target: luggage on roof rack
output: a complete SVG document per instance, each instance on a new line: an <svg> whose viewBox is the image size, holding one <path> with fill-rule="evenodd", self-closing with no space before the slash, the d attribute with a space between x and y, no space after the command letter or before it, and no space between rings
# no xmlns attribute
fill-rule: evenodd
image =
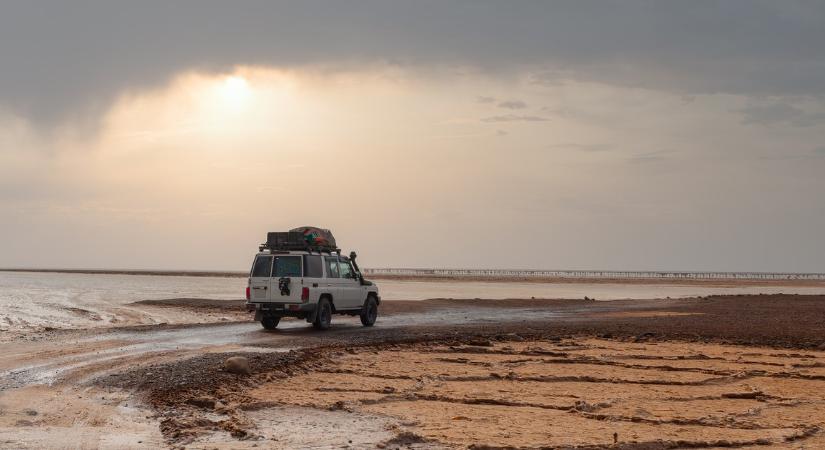
<svg viewBox="0 0 825 450"><path fill-rule="evenodd" d="M308 247L307 243L304 239L303 234L298 232L268 232L265 247L271 250L303 250Z"/></svg>
<svg viewBox="0 0 825 450"><path fill-rule="evenodd" d="M259 247L262 252L265 249L287 251L305 250L309 251L330 252L340 252L336 245L335 238L329 230L315 227L301 227L285 232L267 232L267 242Z"/></svg>
<svg viewBox="0 0 825 450"><path fill-rule="evenodd" d="M305 226L292 229L290 232L301 232L307 243L313 246L328 248L337 249L336 241L330 230L309 226Z"/></svg>

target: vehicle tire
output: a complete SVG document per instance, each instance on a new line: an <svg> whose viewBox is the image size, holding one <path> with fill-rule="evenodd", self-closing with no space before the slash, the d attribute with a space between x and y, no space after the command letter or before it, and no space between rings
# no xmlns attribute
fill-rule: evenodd
<svg viewBox="0 0 825 450"><path fill-rule="evenodd" d="M318 308L315 321L313 323L313 327L320 330L325 330L329 328L331 323L332 311L332 307L330 302L328 298L321 298L318 303L317 308Z"/></svg>
<svg viewBox="0 0 825 450"><path fill-rule="evenodd" d="M277 327L280 321L280 317L266 317L261 319L261 324L265 330L275 330Z"/></svg>
<svg viewBox="0 0 825 450"><path fill-rule="evenodd" d="M376 301L374 296L370 295L367 299L363 307L360 315L360 319L363 326L368 327L372 327L377 319L378 313L378 305Z"/></svg>

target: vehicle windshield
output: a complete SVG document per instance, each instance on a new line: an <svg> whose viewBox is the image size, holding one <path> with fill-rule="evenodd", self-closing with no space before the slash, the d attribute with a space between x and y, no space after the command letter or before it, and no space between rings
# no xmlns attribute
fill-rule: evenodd
<svg viewBox="0 0 825 450"><path fill-rule="evenodd" d="M275 267L272 274L272 277L300 277L302 266L301 256L279 256L275 258Z"/></svg>

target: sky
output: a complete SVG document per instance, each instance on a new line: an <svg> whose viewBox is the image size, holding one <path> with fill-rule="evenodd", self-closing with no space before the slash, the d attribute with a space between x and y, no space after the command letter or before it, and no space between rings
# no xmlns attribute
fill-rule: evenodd
<svg viewBox="0 0 825 450"><path fill-rule="evenodd" d="M145 1L7 1L0 3L0 267L216 270L247 270L266 233L309 224L331 229L344 251L357 250L363 267L398 267L825 272L825 1L460 1Z"/></svg>

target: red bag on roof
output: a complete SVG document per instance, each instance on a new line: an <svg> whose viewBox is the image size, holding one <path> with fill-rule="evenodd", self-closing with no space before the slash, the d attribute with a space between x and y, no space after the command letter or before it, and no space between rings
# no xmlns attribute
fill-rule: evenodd
<svg viewBox="0 0 825 450"><path fill-rule="evenodd" d="M305 226L292 229L291 232L298 232L302 233L307 243L311 246L317 246L333 248L337 248L336 242L334 237L330 230L311 226Z"/></svg>

